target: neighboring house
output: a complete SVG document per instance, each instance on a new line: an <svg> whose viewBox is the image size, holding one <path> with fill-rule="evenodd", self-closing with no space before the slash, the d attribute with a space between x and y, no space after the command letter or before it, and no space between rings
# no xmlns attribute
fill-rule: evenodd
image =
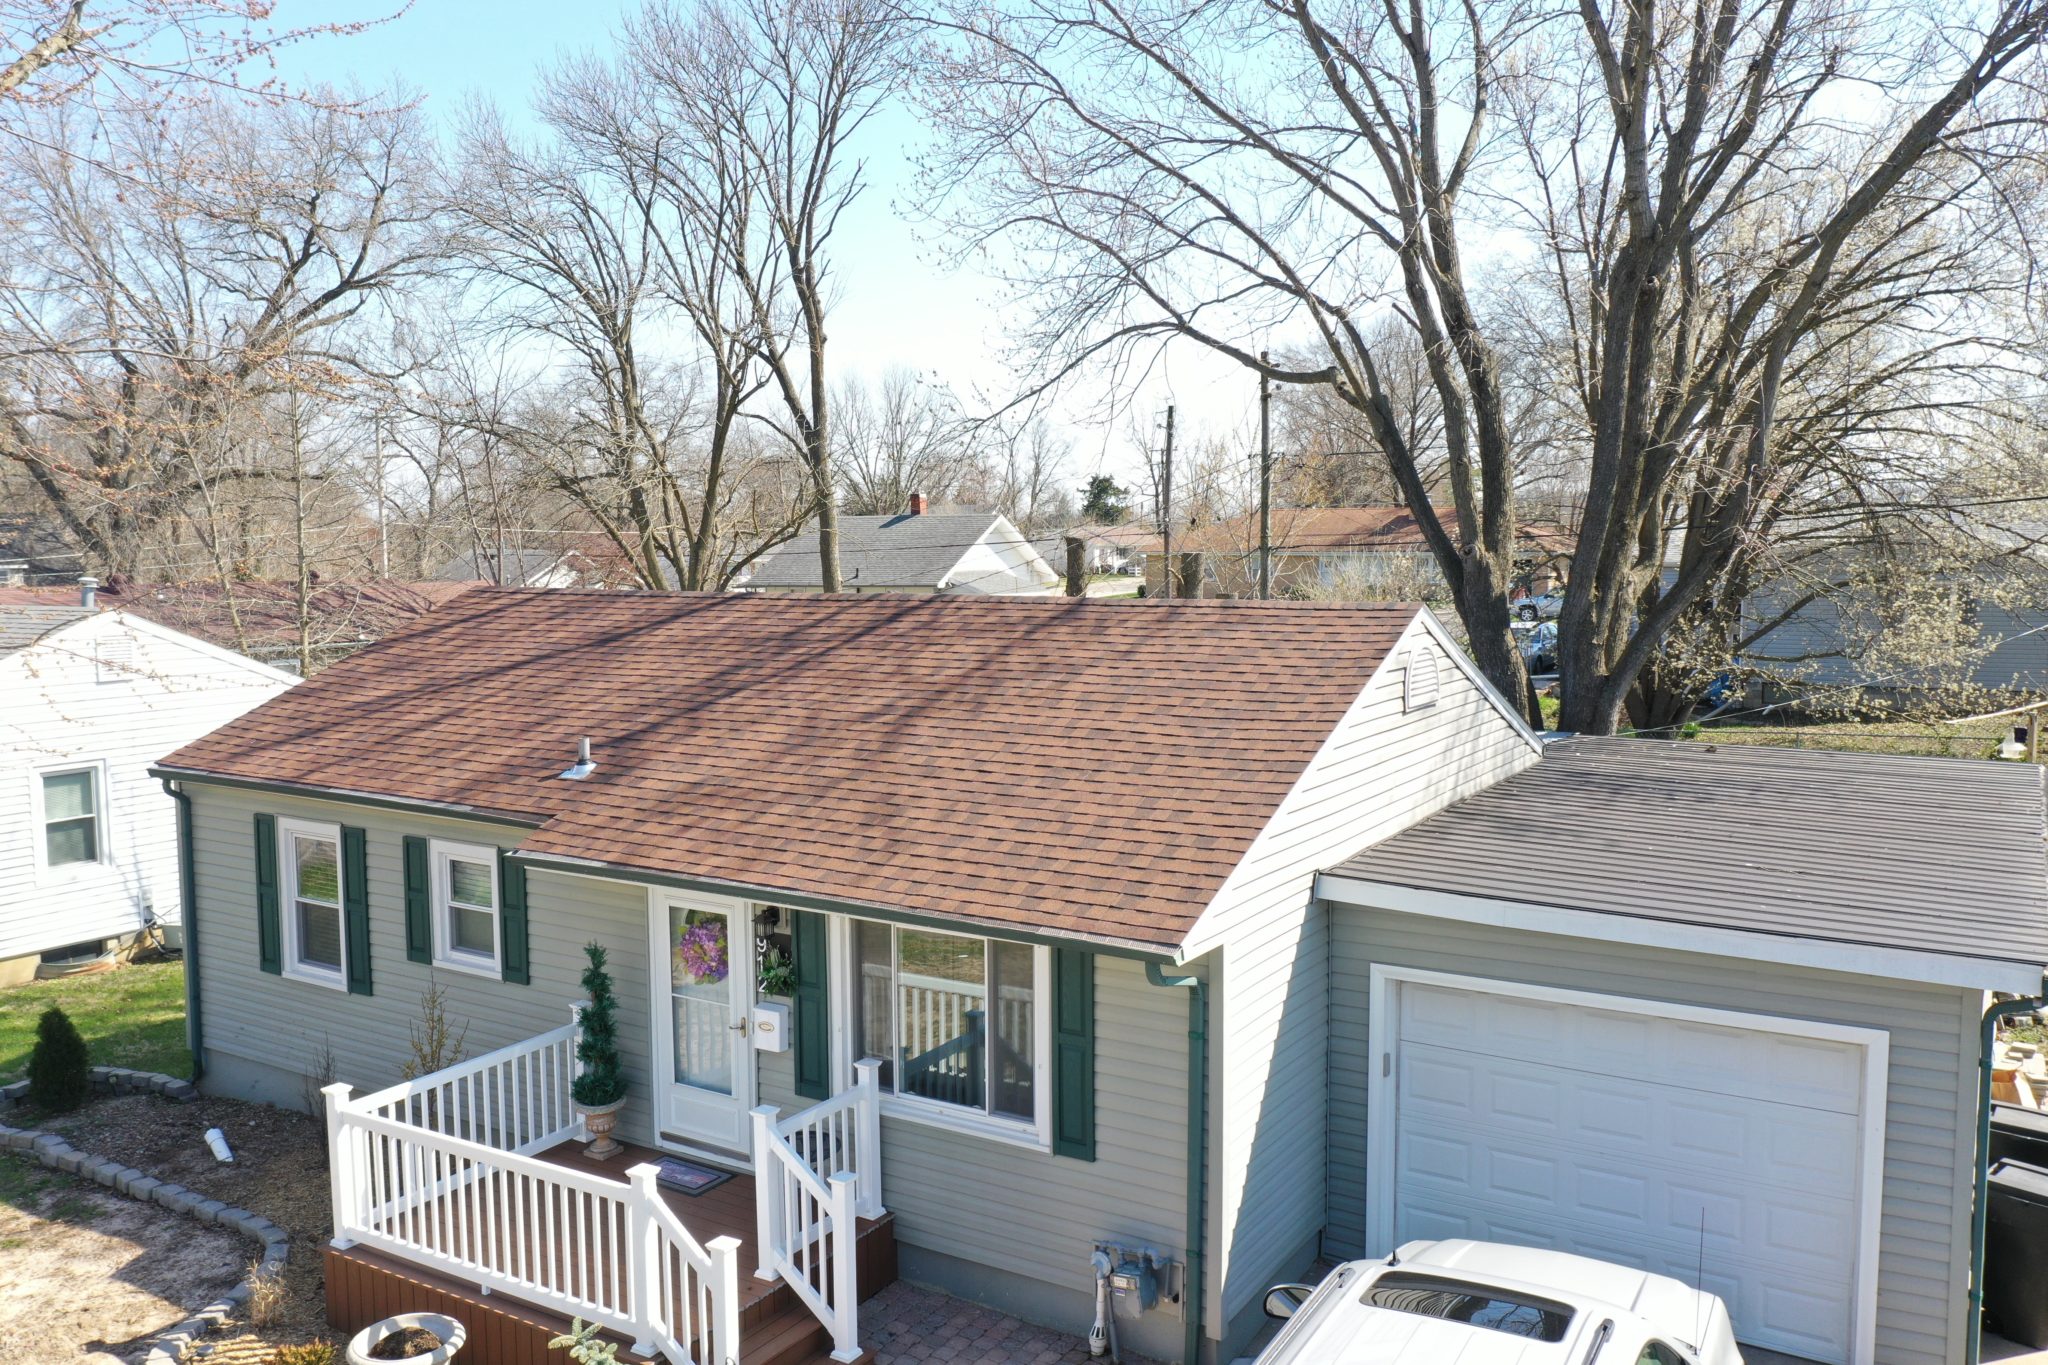
<svg viewBox="0 0 2048 1365"><path fill-rule="evenodd" d="M1157 532L1140 523L1133 522L1116 525L1081 524L1058 534L1040 537L1032 543L1052 567L1063 575L1065 571L1066 540L1070 537L1079 538L1084 544L1084 569L1091 574L1142 574L1146 557L1159 554L1160 540Z"/></svg>
<svg viewBox="0 0 2048 1365"><path fill-rule="evenodd" d="M467 583L486 582L506 587L555 588L604 587L598 567L582 551L572 548L525 548L502 544L494 549L477 549L453 558L430 575L434 581Z"/></svg>
<svg viewBox="0 0 2048 1365"><path fill-rule="evenodd" d="M0 512L0 586L29 586L68 583L80 573L81 559L54 519L18 512Z"/></svg>
<svg viewBox="0 0 2048 1365"><path fill-rule="evenodd" d="M1274 508L1270 514L1270 578L1275 595L1302 596L1333 588L1345 589L1363 600L1385 597L1413 600L1441 580L1440 569L1413 514L1405 505L1325 508ZM1259 576L1259 522L1256 512L1208 525L1174 532L1171 553L1202 552L1208 593L1230 597L1255 595ZM1570 549L1570 537L1561 527L1537 523L1521 527L1517 572L1537 592L1552 586ZM1162 558L1148 553L1144 568L1149 592L1158 593L1165 577ZM1447 527L1456 526L1455 510L1444 506L1436 514Z"/></svg>
<svg viewBox="0 0 2048 1365"><path fill-rule="evenodd" d="M842 590L849 592L904 592L966 595L1048 595L1061 591L1063 568L1048 562L1007 517L991 512L929 512L923 497L917 497L908 513L890 516L839 516L838 525ZM816 531L792 538L759 561L737 587L764 592L817 592L822 582Z"/></svg>
<svg viewBox="0 0 2048 1365"><path fill-rule="evenodd" d="M181 918L173 802L146 770L166 749L205 734L289 687L291 677L125 612L68 605L0 603L0 984L32 977L42 953L130 939L150 924L177 925Z"/></svg>
<svg viewBox="0 0 2048 1365"><path fill-rule="evenodd" d="M1962 1357L1976 1122L1975 1047L1985 992L2037 990L2048 958L2048 816L2036 768L1613 740L1544 745L1479 677L1426 610L1285 603L620 595L479 590L159 764L190 802L198 914L196 1045L207 1089L294 1104L325 1078L383 1091L329 1094L338 1231L327 1280L383 1311L439 1303L483 1314L507 1299L598 1321L676 1362L739 1357L776 1283L853 1357L857 1298L837 1274L886 1227L906 1275L1078 1333L1092 1318L1098 1245L1162 1263L1157 1306L1119 1319L1124 1347L1161 1359L1228 1361L1260 1326L1263 1290L1329 1256L1387 1253L1401 1238L1467 1233L1570 1248L1692 1277L1728 1297L1744 1339L1825 1362L1939 1363ZM584 942L609 951L631 1086L620 1134L639 1148L609 1173L558 1146L577 1129L558 1099ZM533 1220L570 1202L639 1228L595 1288L561 1278L577 1236ZM420 992L438 984L475 1061L402 1084ZM661 1197L641 1160L664 1150L741 1172L729 1202ZM791 1013L759 1010L749 944L787 937L796 959ZM666 1290L612 1291L674 1278L705 1289L711 1330L679 1326ZM425 1210L461 1196L508 1230L463 1242ZM1532 829L1573 854L1534 873L1523 855Z"/></svg>
<svg viewBox="0 0 2048 1365"><path fill-rule="evenodd" d="M2035 696L2048 691L2048 576L2038 566L2021 570L1986 569L2007 576L1997 593L1979 591L1984 578L1957 578L1949 601L1923 591L1903 621L1876 602L1840 591L1802 601L1766 590L1744 604L1745 634L1767 624L1771 627L1742 650L1739 661L1782 691L1818 693L1837 706L1862 698L1898 700L1964 692L1953 704L1966 707L1993 704L1984 697Z"/></svg>

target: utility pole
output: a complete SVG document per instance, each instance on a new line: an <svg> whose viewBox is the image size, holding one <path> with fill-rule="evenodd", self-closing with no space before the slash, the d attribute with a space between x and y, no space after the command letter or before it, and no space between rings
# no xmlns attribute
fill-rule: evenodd
<svg viewBox="0 0 2048 1365"><path fill-rule="evenodd" d="M1259 504L1259 598L1266 601L1271 595L1270 557L1271 553L1271 519L1270 515L1271 469L1270 421L1271 385L1267 372L1262 368L1259 383L1260 429ZM1269 364L1269 353L1262 351L1260 355L1261 366Z"/></svg>
<svg viewBox="0 0 2048 1365"><path fill-rule="evenodd" d="M381 438L381 416L372 416L373 455L375 460L376 480L378 547L380 568L379 577L386 580L390 578L389 553L385 493L385 462Z"/></svg>
<svg viewBox="0 0 2048 1365"><path fill-rule="evenodd" d="M1163 597L1172 598L1175 563L1172 552L1172 481L1175 409L1170 403L1166 408L1165 431L1160 488L1160 524L1162 560L1161 592Z"/></svg>

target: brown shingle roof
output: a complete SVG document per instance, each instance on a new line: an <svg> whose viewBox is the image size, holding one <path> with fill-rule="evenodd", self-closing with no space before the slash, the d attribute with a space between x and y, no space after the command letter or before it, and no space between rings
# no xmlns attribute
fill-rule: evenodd
<svg viewBox="0 0 2048 1365"><path fill-rule="evenodd" d="M478 589L168 758L167 767L490 809L544 821L523 850L746 886L1160 949L1177 945L1414 614L1415 608L1236 602L1117 603L968 597L679 595ZM592 736L598 771L583 783L560 780L580 735Z"/></svg>

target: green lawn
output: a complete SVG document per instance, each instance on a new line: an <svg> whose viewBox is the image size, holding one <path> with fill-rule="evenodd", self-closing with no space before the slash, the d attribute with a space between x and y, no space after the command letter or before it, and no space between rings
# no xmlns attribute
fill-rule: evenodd
<svg viewBox="0 0 2048 1365"><path fill-rule="evenodd" d="M186 1046L183 971L180 961L128 965L110 973L36 982L0 991L0 1084L24 1076L34 1043L37 1022L44 1010L54 1004L64 1009L85 1037L92 1063L160 1072L189 1079L190 1059Z"/></svg>

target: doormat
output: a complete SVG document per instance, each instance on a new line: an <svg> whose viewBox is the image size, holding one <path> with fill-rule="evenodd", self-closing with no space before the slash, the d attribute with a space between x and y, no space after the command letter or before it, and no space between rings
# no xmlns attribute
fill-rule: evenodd
<svg viewBox="0 0 2048 1365"><path fill-rule="evenodd" d="M675 1157L663 1157L658 1164L657 1183L691 1196L699 1195L732 1179L732 1173L704 1166Z"/></svg>

